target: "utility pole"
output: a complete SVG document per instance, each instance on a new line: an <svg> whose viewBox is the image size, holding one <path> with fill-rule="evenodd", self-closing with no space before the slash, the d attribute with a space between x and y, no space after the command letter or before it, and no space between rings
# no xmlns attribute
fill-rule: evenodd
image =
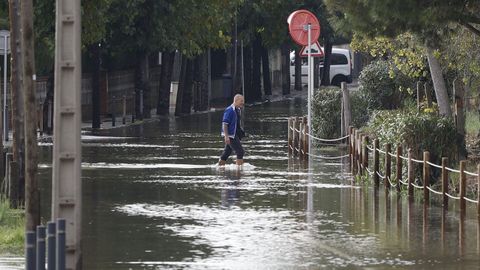
<svg viewBox="0 0 480 270"><path fill-rule="evenodd" d="M36 113L35 76L34 40L33 23L33 7L32 0L23 0L21 2L22 52L24 53L23 62L23 71L24 107L29 109L25 114L25 129L26 139L25 144L26 156L25 173L25 199L26 221L26 231L34 231L40 223L40 204L37 180L38 162L37 137L36 128Z"/></svg>
<svg viewBox="0 0 480 270"><path fill-rule="evenodd" d="M81 182L81 65L81 0L56 0L56 23L54 93L54 129L52 183L52 219L61 218L66 219L66 269L82 269L81 252L81 197L82 193Z"/></svg>
<svg viewBox="0 0 480 270"><path fill-rule="evenodd" d="M10 25L10 44L12 57L11 66L11 97L13 142L12 143L13 161L16 162L18 170L18 179L11 179L11 181L15 181L17 189L13 191L14 193L10 200L13 207L17 207L20 201L24 201L25 192L21 193L24 189L20 187L20 183L24 183L25 153L24 110L24 103L22 83L22 75L23 71L21 50L20 11L20 0L10 0L9 3Z"/></svg>

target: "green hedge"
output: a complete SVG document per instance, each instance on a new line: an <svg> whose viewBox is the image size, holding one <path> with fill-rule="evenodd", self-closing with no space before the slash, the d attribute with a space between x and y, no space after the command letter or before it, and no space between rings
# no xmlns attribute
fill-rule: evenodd
<svg viewBox="0 0 480 270"><path fill-rule="evenodd" d="M340 88L331 86L332 87L323 87L315 91L312 103L312 129L315 136L322 138L337 138L341 136L341 111L342 93ZM350 98L352 114L352 126L359 127L365 125L368 121L371 113L373 110L370 106L369 96L358 91L350 92Z"/></svg>
<svg viewBox="0 0 480 270"><path fill-rule="evenodd" d="M436 114L422 113L412 109L406 109L404 110L382 111L377 111L373 114L369 123L363 130L375 137L379 139L381 147L386 143L391 143L393 148L397 145L403 145L405 150L411 148L414 152L416 158L422 158L422 151L429 151L432 162L439 164L441 163L441 157L449 157L449 160L454 160L456 151L456 141L457 139L455 125L451 119L438 116Z"/></svg>

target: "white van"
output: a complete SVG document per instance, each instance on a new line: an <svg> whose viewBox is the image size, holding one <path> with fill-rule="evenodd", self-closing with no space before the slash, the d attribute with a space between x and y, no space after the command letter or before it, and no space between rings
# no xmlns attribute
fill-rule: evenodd
<svg viewBox="0 0 480 270"><path fill-rule="evenodd" d="M351 74L352 72L352 64L350 51L348 49L332 48L331 60L330 71L330 84L338 86L343 82L352 83L352 78ZM308 66L307 68L308 61L306 57L302 57L302 73L301 71L302 79L302 85L308 84ZM295 81L295 53L293 50L290 54L290 69L291 83L293 84ZM321 57L320 68L323 68L323 59ZM320 76L322 75L320 72Z"/></svg>

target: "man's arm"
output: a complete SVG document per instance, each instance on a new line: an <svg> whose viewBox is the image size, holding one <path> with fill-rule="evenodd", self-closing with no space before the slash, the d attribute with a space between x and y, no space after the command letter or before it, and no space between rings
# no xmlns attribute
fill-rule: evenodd
<svg viewBox="0 0 480 270"><path fill-rule="evenodd" d="M230 144L230 140L228 132L228 124L224 122L223 121L223 126L224 136L225 144Z"/></svg>

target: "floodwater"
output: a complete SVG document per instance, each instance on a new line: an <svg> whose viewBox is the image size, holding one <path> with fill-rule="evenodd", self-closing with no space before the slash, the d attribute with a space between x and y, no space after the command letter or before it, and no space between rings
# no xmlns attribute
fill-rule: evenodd
<svg viewBox="0 0 480 270"><path fill-rule="evenodd" d="M432 202L428 208L418 199L411 201L395 192L375 191L371 186L352 183L346 159L312 160L310 170L304 163L288 158L287 139L287 117L305 114L306 106L305 101L295 99L247 107L245 111L247 137L244 142L246 164L240 170L233 164L220 169L214 165L224 146L220 134L221 112L166 119L128 127L83 134L83 269L306 269L480 269L480 228L472 207L464 218L460 218L457 204L450 205L450 211L444 212L438 203ZM41 143L42 156L40 172L43 192L42 207L47 218L50 205L51 143ZM345 155L346 149L341 146L323 146L315 149L315 154L329 157Z"/></svg>

